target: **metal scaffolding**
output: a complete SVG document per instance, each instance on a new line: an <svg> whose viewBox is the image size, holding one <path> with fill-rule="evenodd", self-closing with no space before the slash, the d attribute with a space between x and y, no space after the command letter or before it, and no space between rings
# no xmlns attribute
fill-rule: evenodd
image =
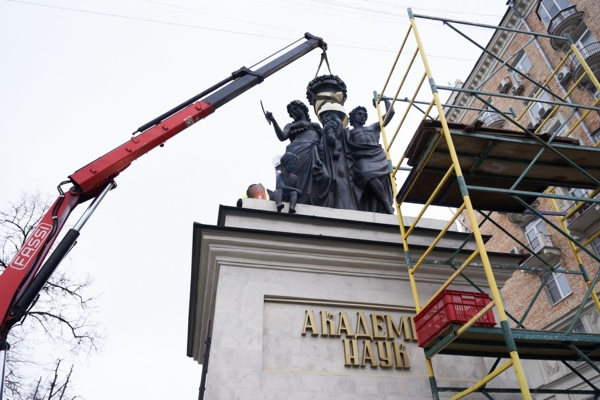
<svg viewBox="0 0 600 400"><path fill-rule="evenodd" d="M520 393L524 399L531 399L531 393L555 393L587 395L600 399L600 390L566 361L585 361L600 374L596 361L600 361L600 335L572 331L590 297L600 312L600 302L594 289L600 277L600 269L591 275L580 257L583 252L600 265L600 258L586 247L600 235L600 231L581 244L569 231L566 220L589 204L600 203L600 140L594 147L578 146L566 139L592 111L599 111L600 98L589 105L571 103L569 94L585 80L600 90L600 84L571 38L507 28L414 14L408 9L410 25L382 90L374 95L388 161L405 257L417 315L457 278L465 279L480 293L486 292L467 277L469 270L483 267L491 296L490 303L463 325L451 325L424 348L432 395L435 400L441 391L458 392L451 399L460 398L477 391L492 399L492 393ZM572 321L564 332L527 330L524 323L555 267L493 219L493 211L532 213L566 238L579 266L579 270L563 270L559 272L582 277L588 288ZM416 23L416 18L438 21L497 61L498 67L475 89L436 85ZM531 97L483 91L483 87L494 74L504 68L520 73L511 63L537 37L567 44L569 50L545 82L538 82L526 75L519 74L538 89ZM497 359L487 376L469 388L442 387L437 384L432 361L436 354L493 357ZM509 268L546 273L530 304L520 318L513 317L505 308L494 274L495 268ZM550 359L560 361L589 386L588 390L529 389L522 359ZM533 267L524 265L500 266L491 264L481 228L485 223L493 225L529 252L541 266ZM435 205L455 207L457 211L427 250L418 258L412 256L408 238L428 208ZM530 39L516 52L503 59L477 43L458 28L465 25L507 31L519 35L529 35ZM453 108L493 112L512 124L514 131L484 129L474 120L470 126L448 123L445 113ZM470 222L471 236L444 262L427 259L438 243L461 214ZM419 266L428 263L446 264L451 270L451 276L424 305L420 303L417 282ZM574 74L572 85L563 96L551 91L548 83L569 61L574 59L583 72ZM380 102L384 99L392 100L392 105L406 103L405 110L391 136L386 133ZM461 106L440 100L440 90L455 93L466 92L486 105L482 108ZM524 126L521 120L530 108L539 103L551 106L538 126ZM489 382L512 366L519 388L485 388ZM489 97L503 97L528 102L526 107L518 116L513 110L503 111L491 102ZM560 107L569 107L570 115L552 135L539 135ZM412 135L417 124L417 132L398 161L392 161L391 149L399 134ZM424 204L411 226L405 226L402 207L410 203ZM500 328L473 326L477 321L494 307L500 322ZM588 197L566 196L555 191L563 182L564 186L588 188L592 190ZM497 163L504 163L508 172L496 176L480 173L490 159ZM456 263L455 257L472 238L478 246L463 263ZM395 72L403 62L407 67L393 95L386 95ZM534 201L539 197L549 198L555 209L555 213L537 210ZM502 147L516 146L523 155L517 160L501 154ZM561 215L556 200L570 200L578 205ZM574 117L578 116L577 110L584 110L565 135L559 136L559 131ZM426 81L431 90L431 99L420 99ZM396 184L396 175L401 172L408 175L399 190ZM558 169L577 177L566 181L558 177ZM418 82L413 93L404 87L407 82ZM411 54L408 60L399 63L402 54ZM412 54L408 49L412 37L415 48ZM549 215L559 216L557 224ZM500 192L507 197L498 202Z"/></svg>

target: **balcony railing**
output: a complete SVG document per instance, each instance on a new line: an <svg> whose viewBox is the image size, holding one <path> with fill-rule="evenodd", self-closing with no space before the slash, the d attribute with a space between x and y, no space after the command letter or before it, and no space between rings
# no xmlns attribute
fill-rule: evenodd
<svg viewBox="0 0 600 400"><path fill-rule="evenodd" d="M553 35L557 27L570 16L575 14L577 11L575 6L571 6L562 10L555 15L548 26L548 34Z"/></svg>
<svg viewBox="0 0 600 400"><path fill-rule="evenodd" d="M545 247L553 247L553 245L549 235L541 232L537 232L535 237L531 240L529 244L531 248L532 251L536 253Z"/></svg>
<svg viewBox="0 0 600 400"><path fill-rule="evenodd" d="M600 42L594 42L580 49L579 50L583 58L587 61L591 57L595 55L600 54ZM574 73L581 65L579 59L575 55L571 55L571 69Z"/></svg>
<svg viewBox="0 0 600 400"><path fill-rule="evenodd" d="M565 221L567 225L569 225L583 215L585 211L586 211L591 207L598 203L594 203L588 202L584 204L575 212L575 213L568 218ZM566 211L567 213L580 204L580 202L574 201L571 205ZM592 197L599 200L600 198L600 193L599 193Z"/></svg>

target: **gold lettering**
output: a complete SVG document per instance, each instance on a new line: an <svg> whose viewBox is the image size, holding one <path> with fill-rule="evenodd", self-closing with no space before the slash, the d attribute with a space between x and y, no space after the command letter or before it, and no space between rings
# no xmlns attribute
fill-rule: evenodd
<svg viewBox="0 0 600 400"><path fill-rule="evenodd" d="M383 324L385 317L384 315L380 314L371 314L372 325L373 329L373 338L376 339L386 339L387 337L385 332L381 333L382 334L379 333L380 329L383 330Z"/></svg>
<svg viewBox="0 0 600 400"><path fill-rule="evenodd" d="M378 352L379 358L381 362L380 365L383 368L390 368L393 364L392 355L391 342L379 341L377 343L378 348ZM385 351L384 349L385 346Z"/></svg>
<svg viewBox="0 0 600 400"><path fill-rule="evenodd" d="M394 325L393 318L391 315L384 315L387 323L388 333L388 340L394 340L394 331L398 337L398 338L402 338L403 335L405 341L412 340L411 331L411 327L412 329L411 322L409 317L403 316L401 318L398 326Z"/></svg>
<svg viewBox="0 0 600 400"><path fill-rule="evenodd" d="M354 337L355 339L364 338L373 339L373 337L368 326L364 312L357 312L357 321L356 332ZM360 333L361 329L360 330L361 326L364 333Z"/></svg>
<svg viewBox="0 0 600 400"><path fill-rule="evenodd" d="M412 341L417 341L418 339L415 322L414 321L414 317L409 317L412 334Z"/></svg>
<svg viewBox="0 0 600 400"><path fill-rule="evenodd" d="M395 369L410 369L410 364L409 360L408 355L405 350L405 346L404 343L394 342L393 341L395 360ZM385 342L388 343L390 342Z"/></svg>
<svg viewBox="0 0 600 400"><path fill-rule="evenodd" d="M346 336L353 336L353 335L350 324L347 317L346 312L340 312L340 319L337 334L338 337L341 336L341 332L345 330Z"/></svg>
<svg viewBox="0 0 600 400"><path fill-rule="evenodd" d="M304 324L302 335L306 335L308 329L312 330L312 331L311 335L315 336L319 335L313 312L312 310L306 310L306 314Z"/></svg>
<svg viewBox="0 0 600 400"><path fill-rule="evenodd" d="M343 339L344 349L345 365L350 367L355 366L359 366L360 364L358 352L358 341L351 339ZM351 350L350 345L353 345Z"/></svg>
<svg viewBox="0 0 600 400"><path fill-rule="evenodd" d="M335 326L332 313L325 311L320 311L321 316L322 328L321 336L334 336L336 335Z"/></svg>
<svg viewBox="0 0 600 400"><path fill-rule="evenodd" d="M373 348L372 348L370 340L367 340L363 341L364 345L362 359L360 366L365 368L367 360L371 364L370 367L373 368L377 368L378 366L377 360L375 359L374 354Z"/></svg>

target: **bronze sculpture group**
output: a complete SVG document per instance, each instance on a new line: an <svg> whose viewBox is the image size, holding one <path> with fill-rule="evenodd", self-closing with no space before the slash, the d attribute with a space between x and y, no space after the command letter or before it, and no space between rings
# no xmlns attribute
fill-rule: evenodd
<svg viewBox="0 0 600 400"><path fill-rule="evenodd" d="M392 191L389 176L389 168L384 149L379 143L381 128L379 122L366 126L367 110L363 107L357 107L348 115L343 107L346 97L346 85L338 76L324 75L316 78L308 84L307 97L322 125L310 120L308 107L298 99L290 102L287 107L288 114L294 120L281 128L271 112L266 112L265 117L273 126L279 141L290 141L281 162L286 172L284 180L278 177L276 196L278 212L283 208L282 201L290 201L290 212L295 212L295 203L335 208L394 214ZM388 100L383 99L386 106L387 122L392 119L394 112ZM348 121L353 129L348 128Z"/></svg>

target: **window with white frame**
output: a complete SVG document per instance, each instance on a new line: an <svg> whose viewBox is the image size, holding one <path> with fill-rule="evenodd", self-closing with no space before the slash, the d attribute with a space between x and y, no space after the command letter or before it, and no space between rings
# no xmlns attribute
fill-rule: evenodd
<svg viewBox="0 0 600 400"><path fill-rule="evenodd" d="M567 0L542 0L539 8L538 9L538 14L547 27L549 25L553 17L557 15L560 11L571 6L571 3Z"/></svg>
<svg viewBox="0 0 600 400"><path fill-rule="evenodd" d="M579 188L570 188L569 190L569 194L570 196L583 198L588 196L589 192L588 190ZM577 201L573 200L574 201L570 201L571 204L569 208L577 206L581 202ZM581 212L585 211L587 208L585 203L581 209L580 208Z"/></svg>
<svg viewBox="0 0 600 400"><path fill-rule="evenodd" d="M584 198L588 197L590 193L588 190L579 188L562 188L556 187L553 192L556 194L560 195ZM559 211L567 213L573 208L579 205L581 203L576 200L560 199L556 199ZM590 203L586 203L580 208L571 216L567 219L567 224L578 218L590 207Z"/></svg>
<svg viewBox="0 0 600 400"><path fill-rule="evenodd" d="M585 189L577 188L572 188L569 190L569 194L574 197L587 197L588 193L589 192Z"/></svg>
<svg viewBox="0 0 600 400"><path fill-rule="evenodd" d="M591 244L592 244L592 247L597 256L599 256L600 258L600 238L597 238L593 240Z"/></svg>
<svg viewBox="0 0 600 400"><path fill-rule="evenodd" d="M589 191L585 189L576 188L572 188L556 187L553 192L558 195L578 197L588 197ZM566 212L579 202L571 200L563 199L556 199L556 201L560 211Z"/></svg>
<svg viewBox="0 0 600 400"><path fill-rule="evenodd" d="M529 113L533 122L533 120L538 121L542 119L542 116L547 114L551 110L553 106L551 104L543 103L536 101L534 101L533 105L529 108ZM551 97L546 91L542 91L542 93L538 96L537 96L536 100L543 100L552 101Z"/></svg>
<svg viewBox="0 0 600 400"><path fill-rule="evenodd" d="M573 328L572 332L575 333L585 333L587 332L585 328L585 327L581 321L579 321ZM584 361L571 361L570 364L574 367L576 367L585 363L587 363Z"/></svg>
<svg viewBox="0 0 600 400"><path fill-rule="evenodd" d="M557 199L559 198L555 199L555 200L558 206L560 212L566 212L570 207L572 202L568 200L564 199ZM569 190L568 188L560 187L555 187L553 191L553 193L558 195L569 196Z"/></svg>
<svg viewBox="0 0 600 400"><path fill-rule="evenodd" d="M592 84L590 88L588 90L594 100L600 99L600 91Z"/></svg>
<svg viewBox="0 0 600 400"><path fill-rule="evenodd" d="M549 272L546 274L547 278L545 287L550 300L551 304L554 305L572 293L570 286L566 277L564 273L560 272L564 270L559 263L555 268L555 272Z"/></svg>
<svg viewBox="0 0 600 400"><path fill-rule="evenodd" d="M576 47L580 50L590 44L597 42L597 39L589 29L586 29L586 30L577 41L576 43Z"/></svg>
<svg viewBox="0 0 600 400"><path fill-rule="evenodd" d="M587 332L585 328L585 327L581 321L580 321L574 326L573 331L573 332L578 333L585 333Z"/></svg>
<svg viewBox="0 0 600 400"><path fill-rule="evenodd" d="M600 141L600 128L598 129L592 133L592 137L595 142L596 142ZM593 144L595 144L594 142Z"/></svg>
<svg viewBox="0 0 600 400"><path fill-rule="evenodd" d="M525 230L525 235L528 243L532 251L536 252L546 246L551 246L552 244L548 233L545 227L544 223L541 219L537 219L526 225Z"/></svg>
<svg viewBox="0 0 600 400"><path fill-rule="evenodd" d="M525 75L527 75L532 67L532 63L528 57L524 52L518 59L516 63L512 66L520 73L518 73L513 70L509 70L515 82L518 84L522 81Z"/></svg>

